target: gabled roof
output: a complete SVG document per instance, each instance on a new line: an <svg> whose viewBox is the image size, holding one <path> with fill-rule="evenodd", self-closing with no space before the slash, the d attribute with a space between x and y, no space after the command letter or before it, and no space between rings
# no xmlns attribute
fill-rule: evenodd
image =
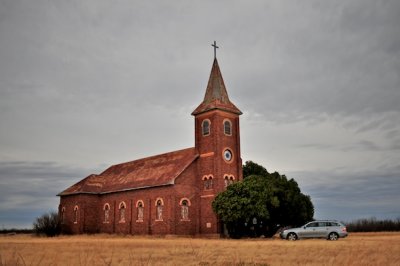
<svg viewBox="0 0 400 266"><path fill-rule="evenodd" d="M191 165L198 156L195 148L189 148L133 161L119 164L111 166L99 175L92 174L57 195L62 196L74 194L103 194L115 192L168 185L174 184L176 178L190 165Z"/></svg>
<svg viewBox="0 0 400 266"><path fill-rule="evenodd" d="M196 115L208 111L215 109L219 109L241 115L242 113L234 104L230 102L224 82L222 76L218 63L217 59L215 57L213 64L208 83L205 96L203 101L192 113L192 115Z"/></svg>

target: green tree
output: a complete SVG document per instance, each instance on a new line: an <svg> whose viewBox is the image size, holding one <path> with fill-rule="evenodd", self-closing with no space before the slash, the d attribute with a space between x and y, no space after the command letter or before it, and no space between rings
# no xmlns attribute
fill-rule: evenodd
<svg viewBox="0 0 400 266"><path fill-rule="evenodd" d="M253 162L247 161L243 167L243 174L244 178L243 182L239 182L228 186L227 190L217 195L213 203L213 209L223 223L227 226L229 234L233 237L239 237L244 235L257 236L262 234L269 237L276 233L277 229L282 226L298 226L313 218L314 210L310 197L301 193L298 183L293 179L288 180L287 177L276 172L270 174L265 168Z"/></svg>
<svg viewBox="0 0 400 266"><path fill-rule="evenodd" d="M267 184L269 180L262 176L255 176L255 175L247 178L242 182L235 183L227 187L227 190L219 194L213 202L212 207L220 219L224 222L228 229L230 236L235 237L239 237L248 233L247 225L251 224L253 219L255 218L261 221L270 219L269 205L277 208L278 200L273 196L272 186Z"/></svg>
<svg viewBox="0 0 400 266"><path fill-rule="evenodd" d="M257 164L252 161L247 161L246 161L244 166L243 164L243 177L245 178L251 175L254 175L265 176L269 174L267 170L262 166Z"/></svg>

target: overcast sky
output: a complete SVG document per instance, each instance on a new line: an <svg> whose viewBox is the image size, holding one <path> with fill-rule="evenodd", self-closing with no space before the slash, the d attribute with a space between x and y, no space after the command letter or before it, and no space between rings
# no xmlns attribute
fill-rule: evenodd
<svg viewBox="0 0 400 266"><path fill-rule="evenodd" d="M30 227L35 217L47 211L58 209L59 198L55 195L91 173L99 173L113 164L194 146L194 121L190 114L203 99L213 59L212 43L215 39L220 47L216 53L231 101L243 111L241 118L242 161L252 160L266 167L270 172L277 171L297 180L303 193L310 195L315 206L315 218L347 220L370 217L395 219L400 215L400 0L284 1L280 0L252 1L94 1L71 0L60 1L0 0L0 227Z"/></svg>

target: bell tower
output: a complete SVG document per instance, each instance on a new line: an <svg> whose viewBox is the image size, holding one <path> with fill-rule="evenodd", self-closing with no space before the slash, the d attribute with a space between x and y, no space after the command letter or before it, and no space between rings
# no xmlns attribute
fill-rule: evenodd
<svg viewBox="0 0 400 266"><path fill-rule="evenodd" d="M191 113L195 119L195 147L199 155L197 167L200 196L200 234L213 234L222 233L222 228L212 210L211 204L218 193L224 191L229 184L242 180L242 164L240 146L240 134L239 117L242 113L229 99L216 56L213 63L203 102ZM214 54L217 47L214 41Z"/></svg>

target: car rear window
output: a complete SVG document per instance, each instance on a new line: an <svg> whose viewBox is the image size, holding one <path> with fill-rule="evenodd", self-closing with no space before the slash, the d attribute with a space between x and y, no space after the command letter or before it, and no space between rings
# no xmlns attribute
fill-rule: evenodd
<svg viewBox="0 0 400 266"><path fill-rule="evenodd" d="M339 226L339 224L335 222L326 222L326 226Z"/></svg>

